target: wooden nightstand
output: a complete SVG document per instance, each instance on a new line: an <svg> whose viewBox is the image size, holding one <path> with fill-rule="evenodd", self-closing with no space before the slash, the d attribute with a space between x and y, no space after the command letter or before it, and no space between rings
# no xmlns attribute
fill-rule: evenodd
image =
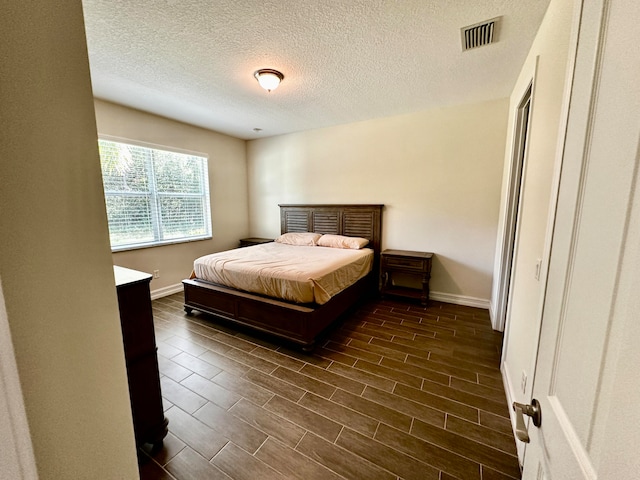
<svg viewBox="0 0 640 480"><path fill-rule="evenodd" d="M381 272L382 282L381 295L391 295L395 296L415 299L419 299L422 304L426 306L429 298L429 283L433 253L398 250L384 250L381 254ZM421 288L413 288L394 284L393 277L394 273L420 278L421 284Z"/></svg>
<svg viewBox="0 0 640 480"><path fill-rule="evenodd" d="M244 247L261 244L273 242L273 239L254 237L250 237L248 238L244 238L239 240L240 247Z"/></svg>

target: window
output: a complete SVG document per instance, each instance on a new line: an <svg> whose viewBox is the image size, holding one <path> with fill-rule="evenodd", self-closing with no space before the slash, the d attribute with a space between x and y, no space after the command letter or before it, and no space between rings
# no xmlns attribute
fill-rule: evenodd
<svg viewBox="0 0 640 480"><path fill-rule="evenodd" d="M99 147L111 245L113 251L130 249L211 238L210 205L209 199L207 158L191 154L162 150L148 146L134 145L100 138Z"/></svg>

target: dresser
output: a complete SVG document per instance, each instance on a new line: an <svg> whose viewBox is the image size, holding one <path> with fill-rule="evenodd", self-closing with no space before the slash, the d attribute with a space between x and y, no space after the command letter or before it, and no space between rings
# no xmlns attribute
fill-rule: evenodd
<svg viewBox="0 0 640 480"><path fill-rule="evenodd" d="M433 253L401 250L389 250L382 251L381 256L381 292L382 296L389 295L419 300L421 304L426 306L429 298L429 284ZM414 287L397 284L394 280L394 276L400 276L413 278L418 287Z"/></svg>
<svg viewBox="0 0 640 480"><path fill-rule="evenodd" d="M168 420L164 416L160 385L151 300L150 295L150 283L152 275L114 265L114 270L119 308L131 404L135 436L137 445L149 443L159 447L167 433Z"/></svg>

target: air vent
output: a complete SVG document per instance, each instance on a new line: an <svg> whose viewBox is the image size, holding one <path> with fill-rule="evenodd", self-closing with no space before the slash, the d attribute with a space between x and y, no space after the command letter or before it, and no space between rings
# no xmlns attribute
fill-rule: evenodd
<svg viewBox="0 0 640 480"><path fill-rule="evenodd" d="M464 51L495 43L497 40L497 33L500 17L497 17L490 20L462 28L461 32L462 50Z"/></svg>

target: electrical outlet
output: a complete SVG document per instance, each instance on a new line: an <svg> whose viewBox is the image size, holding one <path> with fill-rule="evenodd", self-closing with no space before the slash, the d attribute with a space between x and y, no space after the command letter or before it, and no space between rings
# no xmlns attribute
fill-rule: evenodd
<svg viewBox="0 0 640 480"><path fill-rule="evenodd" d="M160 278L160 271L158 270L154 270L153 273L153 278Z"/></svg>
<svg viewBox="0 0 640 480"><path fill-rule="evenodd" d="M523 369L521 379L521 389L523 394L525 394L527 381L527 375L525 371Z"/></svg>

